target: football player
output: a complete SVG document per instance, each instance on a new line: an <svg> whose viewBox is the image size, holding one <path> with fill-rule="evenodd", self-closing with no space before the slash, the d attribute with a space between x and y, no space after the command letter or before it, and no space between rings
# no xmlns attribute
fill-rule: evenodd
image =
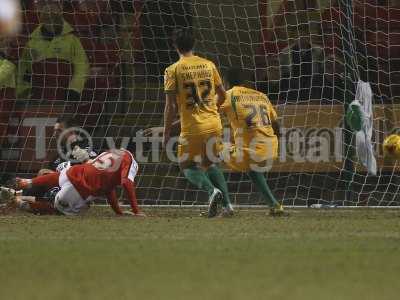
<svg viewBox="0 0 400 300"><path fill-rule="evenodd" d="M59 152L57 156L52 158L47 168L40 169L38 172L38 176L56 172L61 172L63 168L76 164L85 163L90 159L94 159L98 154L90 148L87 140L78 136L77 130L80 130L78 123L73 116L71 117L61 116L56 119L53 129L53 136L56 138L59 145ZM45 186L36 186L23 190L23 196L29 196L48 201L54 201L54 191L59 187L56 187L50 190Z"/></svg>
<svg viewBox="0 0 400 300"><path fill-rule="evenodd" d="M58 186L60 189L55 196L54 204L40 201L26 201L22 198L17 196L16 200L19 207L36 213L50 213L68 215L77 215L88 209L91 201L95 197L102 196L106 196L109 204L117 215L130 214L136 216L145 216L140 211L137 203L134 179L138 170L138 165L130 152L126 150L112 150L102 153L96 158L85 163L66 167L60 172L54 172L31 179L23 179L17 178L16 183L16 189L25 189L36 186L45 186L49 189ZM131 211L122 211L118 203L116 192L116 186L122 186L126 192L130 201Z"/></svg>
<svg viewBox="0 0 400 300"><path fill-rule="evenodd" d="M71 163L74 164L83 163L96 157L98 154L89 147L89 143L86 138L79 137L77 130L81 130L74 116L70 117L62 116L57 118L53 128L53 134L59 144L61 153L58 153L58 156L53 158L49 164L49 169L40 169L38 175L42 175L56 171L61 171L63 168Z"/></svg>
<svg viewBox="0 0 400 300"><path fill-rule="evenodd" d="M229 89L226 93L226 97L224 101L220 103L219 110L221 114L225 115L234 133L232 147L226 147L221 151L220 156L226 165L233 171L247 173L251 180L262 194L264 199L269 206L271 215L282 215L286 214L283 207L276 199L272 193L263 175L267 169L272 166L273 160L277 157L278 145L278 140L277 136L280 131L276 112L266 95L253 89L245 87L245 71L235 68L230 68L227 73L226 78ZM149 136L163 131L163 127L154 127L144 131L145 136ZM174 125L179 124L175 121Z"/></svg>
<svg viewBox="0 0 400 300"><path fill-rule="evenodd" d="M164 114L164 127L163 144L165 148L169 141L175 117L179 112L181 131L178 148L178 156L184 176L193 184L199 188L208 192L209 198L208 216L213 217L217 215L218 204L221 200L225 213L232 214L233 210L229 197L227 185L223 174L207 153L207 149L216 156L220 149L221 143L222 126L217 107L218 102L222 103L225 98L225 91L219 74L213 62L193 54L195 41L190 31L186 30L179 30L174 37L174 45L181 59L165 69L164 88L166 95L166 102Z"/></svg>
<svg viewBox="0 0 400 300"><path fill-rule="evenodd" d="M271 207L270 211L271 215L280 215L284 214L283 206L276 200L269 187L263 174L267 170L271 167L274 159L276 159L278 151L278 140L277 136L280 130L276 112L268 98L265 94L245 86L245 71L237 68L230 68L226 75L226 79L229 89L226 93L226 98L219 108L221 113L225 114L233 131L233 146L222 152L224 162L234 171L243 172L247 173L251 180L262 194L265 201Z"/></svg>

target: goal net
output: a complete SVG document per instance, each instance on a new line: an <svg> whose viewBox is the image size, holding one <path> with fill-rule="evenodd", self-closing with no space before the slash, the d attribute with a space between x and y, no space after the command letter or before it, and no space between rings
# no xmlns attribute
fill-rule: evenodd
<svg viewBox="0 0 400 300"><path fill-rule="evenodd" d="M14 175L33 176L57 156L57 140L53 127L59 116L70 116L89 136L97 153L112 147L124 147L134 152L141 168L137 178L139 203L153 205L183 205L206 204L207 196L187 182L176 163L170 161L161 149L160 139L143 137L141 133L143 129L162 125L164 104L163 81L164 68L179 59L171 44L171 34L175 28L191 27L197 39L196 53L213 61L222 73L230 66L240 66L248 75L250 85L267 94L277 109L282 128L278 158L266 178L276 197L286 205L307 206L314 204L365 206L400 206L398 195L400 181L396 164L383 158L381 146L384 137L399 127L400 111L400 0L252 0L244 1L174 0L170 1L110 0L78 0L66 1L23 1L22 10L23 26L18 36L1 40L0 57L15 64L15 85L5 80L1 82L0 140L1 144L0 169L3 182ZM377 175L369 174L356 153L355 135L344 121L347 108L354 99L358 79L368 82L372 88L373 120L372 144L377 162ZM246 175L225 170L233 202L240 205L264 205L263 201ZM224 136L229 138L229 128Z"/></svg>

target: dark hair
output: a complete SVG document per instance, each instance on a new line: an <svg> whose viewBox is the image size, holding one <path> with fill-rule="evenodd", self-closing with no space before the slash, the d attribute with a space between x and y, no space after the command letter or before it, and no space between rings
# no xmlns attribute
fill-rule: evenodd
<svg viewBox="0 0 400 300"><path fill-rule="evenodd" d="M56 121L56 123L60 123L64 124L65 128L78 127L79 125L78 121L76 120L76 116L59 116Z"/></svg>
<svg viewBox="0 0 400 300"><path fill-rule="evenodd" d="M184 53L191 51L194 47L195 42L195 38L193 37L192 32L188 29L179 29L174 32L173 37L173 45L177 48L179 52Z"/></svg>
<svg viewBox="0 0 400 300"><path fill-rule="evenodd" d="M246 82L246 76L244 70L240 68L235 67L231 67L227 70L226 75L226 79L227 83L231 86L240 85Z"/></svg>

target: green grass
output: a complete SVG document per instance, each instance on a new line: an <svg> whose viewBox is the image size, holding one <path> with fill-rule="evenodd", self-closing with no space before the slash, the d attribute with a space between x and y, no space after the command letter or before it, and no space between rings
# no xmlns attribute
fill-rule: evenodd
<svg viewBox="0 0 400 300"><path fill-rule="evenodd" d="M178 210L148 211L151 216L145 219L119 218L113 217L109 210L92 210L89 216L76 218L17 215L0 217L0 299L97 299L336 299L398 299L400 268L400 210L385 210L362 209L354 210L292 210L289 218L270 218L260 211L242 211L232 219L207 219L198 217L198 212Z"/></svg>

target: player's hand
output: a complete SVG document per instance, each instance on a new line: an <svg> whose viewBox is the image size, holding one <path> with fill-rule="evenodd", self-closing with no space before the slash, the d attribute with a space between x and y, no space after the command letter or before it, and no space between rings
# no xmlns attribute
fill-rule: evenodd
<svg viewBox="0 0 400 300"><path fill-rule="evenodd" d="M146 215L142 212L140 212L136 214L131 211L123 211L123 215L126 216L141 217L146 217Z"/></svg>
<svg viewBox="0 0 400 300"><path fill-rule="evenodd" d="M148 128L143 131L143 136L148 137L155 136L159 136L161 132L162 134L164 130L164 127L160 126L162 127L152 127Z"/></svg>
<svg viewBox="0 0 400 300"><path fill-rule="evenodd" d="M89 154L86 150L79 147L80 146L75 146L72 152L72 157L80 162L84 162L90 159Z"/></svg>

